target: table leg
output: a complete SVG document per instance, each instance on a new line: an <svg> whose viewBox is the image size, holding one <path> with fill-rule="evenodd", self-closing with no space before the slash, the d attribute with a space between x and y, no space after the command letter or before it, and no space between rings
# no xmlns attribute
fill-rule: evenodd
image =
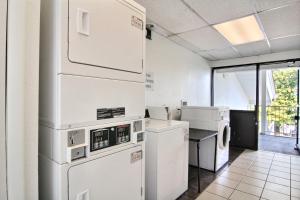
<svg viewBox="0 0 300 200"><path fill-rule="evenodd" d="M198 172L198 193L200 193L200 160L199 155L200 145L198 141L197 144L197 164L198 170L197 168Z"/></svg>

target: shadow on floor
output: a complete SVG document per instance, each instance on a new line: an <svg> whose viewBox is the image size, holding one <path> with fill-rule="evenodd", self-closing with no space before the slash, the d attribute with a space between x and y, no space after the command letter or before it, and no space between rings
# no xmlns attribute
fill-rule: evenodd
<svg viewBox="0 0 300 200"><path fill-rule="evenodd" d="M229 166L244 150L239 148L231 147L230 150L229 161L227 165L226 165L216 173L211 172L206 170L200 170L200 175L201 179L200 186L201 192L205 190L208 185L214 181L218 174L219 174ZM180 197L176 200L195 200L199 195L198 191L197 178L197 168L195 167L190 166L189 169L189 187L187 191Z"/></svg>
<svg viewBox="0 0 300 200"><path fill-rule="evenodd" d="M282 137L267 135L259 135L259 150L262 150L275 152L294 155L299 155L299 153L298 151L294 149L296 143L296 139L294 138Z"/></svg>

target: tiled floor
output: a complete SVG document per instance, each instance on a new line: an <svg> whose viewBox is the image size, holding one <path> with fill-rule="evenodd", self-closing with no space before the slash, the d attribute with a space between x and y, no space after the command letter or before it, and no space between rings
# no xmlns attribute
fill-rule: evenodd
<svg viewBox="0 0 300 200"><path fill-rule="evenodd" d="M221 172L214 182L207 187L196 200L223 200L227 199L234 200L300 200L300 156L289 155L264 151L255 151L245 150L230 166Z"/></svg>
<svg viewBox="0 0 300 200"><path fill-rule="evenodd" d="M259 138L259 149L262 150L276 152L284 153L288 154L299 155L299 153L298 151L294 149L296 143L296 139L294 138L283 137L279 137L267 135L260 135Z"/></svg>
<svg viewBox="0 0 300 200"><path fill-rule="evenodd" d="M201 180L200 187L202 193L218 176L224 170L245 150L243 149L231 147L230 146L229 157L229 161L227 165L221 170L217 173L210 172L206 170L200 170L200 174ZM197 174L197 168L195 167L189 167L189 189L180 197L176 200L195 200L199 195L198 191Z"/></svg>

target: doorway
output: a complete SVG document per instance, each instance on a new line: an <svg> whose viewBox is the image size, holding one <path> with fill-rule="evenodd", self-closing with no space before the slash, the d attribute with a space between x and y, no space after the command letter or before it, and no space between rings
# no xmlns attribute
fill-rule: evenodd
<svg viewBox="0 0 300 200"><path fill-rule="evenodd" d="M264 150L282 153L293 154L298 154L298 151L294 149L297 145L298 131L299 85L299 70L294 63L280 63L282 64L262 65L260 69L260 87L259 122L259 149Z"/></svg>
<svg viewBox="0 0 300 200"><path fill-rule="evenodd" d="M214 99L213 106L222 106L229 107L230 111L230 116L231 138L230 145L232 146L246 148L250 149L257 150L257 117L256 98L257 100L256 91L256 83L258 80L256 73L257 69L257 65L249 65L249 66L215 69L214 72L214 92L213 90Z"/></svg>
<svg viewBox="0 0 300 200"><path fill-rule="evenodd" d="M299 59L274 62L268 62L243 65L219 67L212 69L211 90L211 106L226 106L230 108L231 141L230 145L245 148L256 150L261 149L275 151L276 149L266 149L267 143L272 144L274 148L276 144L266 137L272 134L278 136L284 136L291 135L289 143L283 144L283 150L291 149L291 152L281 150L282 153L298 153L294 148L299 150L299 75ZM290 104L282 104L281 99L276 97L276 90L282 89L282 86L275 87L274 82L274 78L280 83L279 75L282 75L283 69L290 69L286 72L291 80L292 87L286 89L286 92L281 96L291 98ZM287 81L286 77L280 80Z"/></svg>

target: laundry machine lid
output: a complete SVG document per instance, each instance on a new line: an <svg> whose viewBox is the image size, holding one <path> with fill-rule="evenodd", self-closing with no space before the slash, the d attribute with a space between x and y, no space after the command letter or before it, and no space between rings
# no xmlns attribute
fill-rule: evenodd
<svg viewBox="0 0 300 200"><path fill-rule="evenodd" d="M151 119L147 119L146 122L146 131L149 132L157 132L155 133L164 132L170 130L176 129L179 128L188 128L189 124L189 123L185 121L167 120L161 120Z"/></svg>

